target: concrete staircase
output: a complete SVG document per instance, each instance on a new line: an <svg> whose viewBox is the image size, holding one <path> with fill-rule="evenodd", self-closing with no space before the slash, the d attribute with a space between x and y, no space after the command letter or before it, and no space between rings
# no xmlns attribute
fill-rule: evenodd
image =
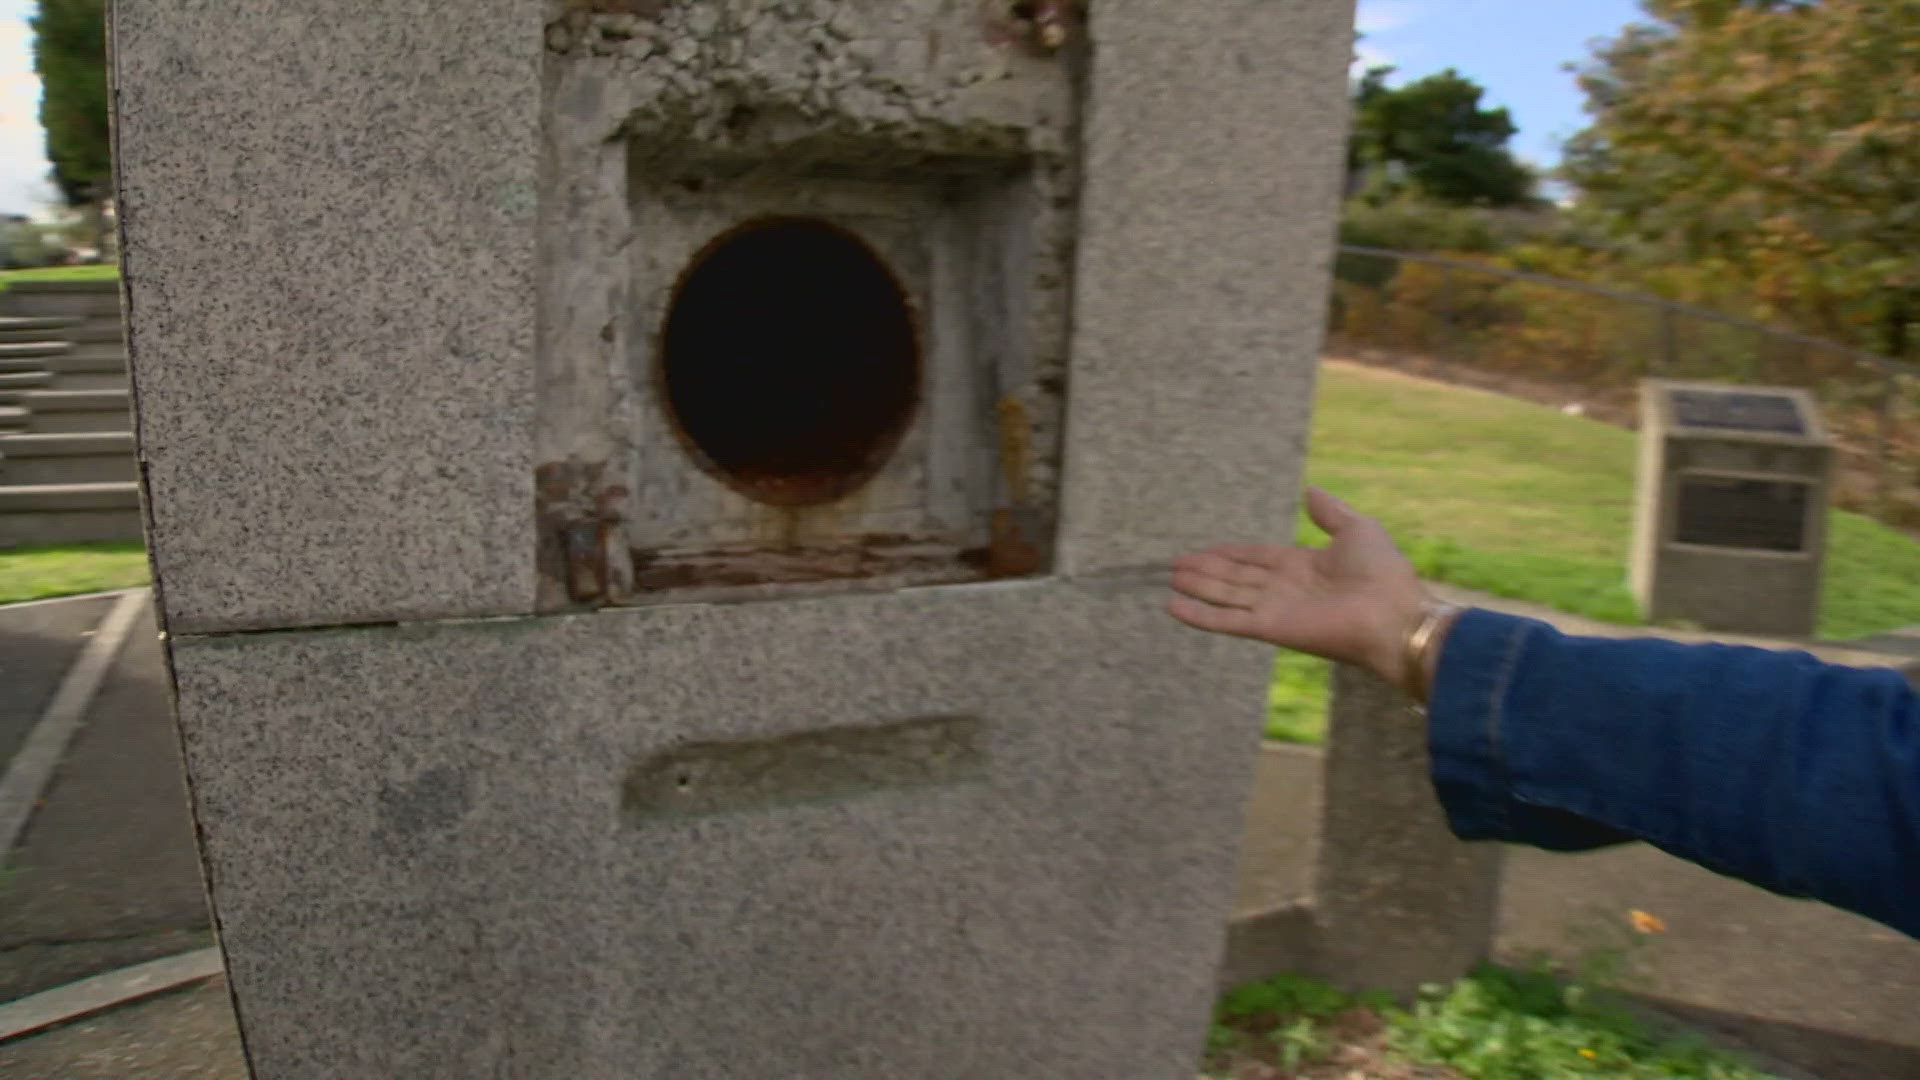
<svg viewBox="0 0 1920 1080"><path fill-rule="evenodd" d="M117 281L48 281L16 283L0 294L0 548L142 538L126 358Z"/></svg>

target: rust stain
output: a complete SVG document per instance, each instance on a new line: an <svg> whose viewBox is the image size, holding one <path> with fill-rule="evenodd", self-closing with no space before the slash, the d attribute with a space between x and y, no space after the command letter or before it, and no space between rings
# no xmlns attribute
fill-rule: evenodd
<svg viewBox="0 0 1920 1080"><path fill-rule="evenodd" d="M700 551L633 551L632 555L634 588L644 591L710 587L805 583L907 574L945 578L971 576L964 559L951 545L897 534L868 534L836 541L774 546L741 545Z"/></svg>
<svg viewBox="0 0 1920 1080"><path fill-rule="evenodd" d="M605 482L606 464L569 461L543 464L535 470L536 520L539 547L536 556L541 578L541 606L548 609L572 603L587 604L625 603L632 595L632 574L623 521L628 492L625 487Z"/></svg>
<svg viewBox="0 0 1920 1080"><path fill-rule="evenodd" d="M1019 399L1011 395L1004 395L996 403L996 412L998 421L1000 461L1008 489L1009 500L1015 505L1024 505L1027 501L1032 449L1031 426L1025 406Z"/></svg>
<svg viewBox="0 0 1920 1080"><path fill-rule="evenodd" d="M987 576L993 578L1020 576L1036 572L1042 567L1044 560L1041 550L1026 537L1015 511L1003 508L994 511L990 524L990 540L984 563L984 570Z"/></svg>

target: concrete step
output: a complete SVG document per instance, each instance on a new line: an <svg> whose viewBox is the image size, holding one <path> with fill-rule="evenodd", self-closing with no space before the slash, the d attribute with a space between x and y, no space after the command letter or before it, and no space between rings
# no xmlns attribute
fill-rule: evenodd
<svg viewBox="0 0 1920 1080"><path fill-rule="evenodd" d="M138 484L130 482L0 486L0 548L51 544L139 540L141 536Z"/></svg>
<svg viewBox="0 0 1920 1080"><path fill-rule="evenodd" d="M54 339L37 341L0 343L0 360L15 359L39 359L63 355L72 351L72 345L62 340Z"/></svg>
<svg viewBox="0 0 1920 1080"><path fill-rule="evenodd" d="M47 358L30 358L14 359L0 358L0 375L11 374L44 372L48 370L42 361Z"/></svg>
<svg viewBox="0 0 1920 1080"><path fill-rule="evenodd" d="M0 293L0 314L18 317L69 317L95 315L119 315L119 283L113 280L99 281L51 281L16 281Z"/></svg>
<svg viewBox="0 0 1920 1080"><path fill-rule="evenodd" d="M0 514L13 514L40 511L127 509L138 507L138 484L133 482L101 482L91 483L43 485L0 485Z"/></svg>
<svg viewBox="0 0 1920 1080"><path fill-rule="evenodd" d="M53 318L89 318L100 317L117 318L120 313L117 297L70 296L38 296L30 298L13 296L13 290L0 293L0 314L18 317Z"/></svg>
<svg viewBox="0 0 1920 1080"><path fill-rule="evenodd" d="M30 415L27 409L21 406L13 405L0 405L0 432L9 431L17 431L25 429L30 419Z"/></svg>
<svg viewBox="0 0 1920 1080"><path fill-rule="evenodd" d="M26 392L25 406L29 414L28 429L35 433L123 432L132 430L129 394L126 390L35 390Z"/></svg>
<svg viewBox="0 0 1920 1080"><path fill-rule="evenodd" d="M0 330L0 344L26 344L51 341L69 341L64 332L59 331L29 330L20 330L16 331ZM53 320L30 320L36 322Z"/></svg>
<svg viewBox="0 0 1920 1080"><path fill-rule="evenodd" d="M45 369L56 373L69 372L100 372L104 371L123 372L127 369L127 359L124 344L97 342L70 345L64 353L38 358Z"/></svg>
<svg viewBox="0 0 1920 1080"><path fill-rule="evenodd" d="M46 389L68 391L129 390L130 379L124 370L107 371L51 372L52 381Z"/></svg>
<svg viewBox="0 0 1920 1080"><path fill-rule="evenodd" d="M132 481L137 479L132 432L105 433L0 435L0 483L11 486L30 485L62 485Z"/></svg>
<svg viewBox="0 0 1920 1080"><path fill-rule="evenodd" d="M82 321L76 318L0 316L0 342L40 341L45 340L70 340L68 333L82 326Z"/></svg>
<svg viewBox="0 0 1920 1080"><path fill-rule="evenodd" d="M46 372L22 372L16 373L0 374L0 405L11 406L21 406L26 392L36 389L51 388L53 376Z"/></svg>
<svg viewBox="0 0 1920 1080"><path fill-rule="evenodd" d="M76 322L60 335L61 339L83 346L89 343L99 343L124 344L124 326L117 312L110 315L90 317Z"/></svg>

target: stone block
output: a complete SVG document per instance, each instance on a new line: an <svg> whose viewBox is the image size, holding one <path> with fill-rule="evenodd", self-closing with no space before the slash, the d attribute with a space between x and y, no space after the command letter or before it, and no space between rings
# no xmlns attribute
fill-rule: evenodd
<svg viewBox="0 0 1920 1080"><path fill-rule="evenodd" d="M542 619L175 639L183 734L229 967L258 1075L759 1076L1189 1077L1200 1048L1231 895L1239 817L1251 774L1268 653L1252 645L1193 633L1166 620L1152 584L1032 582L722 606L668 605ZM863 731L933 717L967 717L981 760L931 777L877 769L865 784L729 802L727 788L750 778L723 770L689 776L700 813L622 809L635 768L692 745L778 746L797 735Z"/></svg>
<svg viewBox="0 0 1920 1080"><path fill-rule="evenodd" d="M1158 564L1191 547L1219 540L1265 541L1289 537L1322 336L1347 123L1346 80L1353 6L1340 2L1279 4L1247 0L1169 5L1125 1L1095 5L1074 311L1075 338L1065 457L1066 482L1058 561L1067 574Z"/></svg>
<svg viewBox="0 0 1920 1080"><path fill-rule="evenodd" d="M1429 777L1426 723L1401 691L1362 669L1337 664L1333 675L1314 904L1320 929L1313 964L1321 974L1350 989L1382 989L1407 996L1426 982L1450 982L1490 956L1497 917L1502 850L1498 844L1460 842L1450 833Z"/></svg>
<svg viewBox="0 0 1920 1080"><path fill-rule="evenodd" d="M490 0L461 6L453 33L444 7L421 0L394 3L129 0L114 6L112 23L123 271L133 330L129 343L152 508L150 539L169 627L184 632L508 613L531 608L531 431L542 0Z"/></svg>

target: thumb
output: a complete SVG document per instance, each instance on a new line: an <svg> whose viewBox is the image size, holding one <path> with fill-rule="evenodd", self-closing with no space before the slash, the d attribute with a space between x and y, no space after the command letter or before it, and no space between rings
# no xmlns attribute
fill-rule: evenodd
<svg viewBox="0 0 1920 1080"><path fill-rule="evenodd" d="M1306 496L1306 504L1309 516L1316 526L1329 535L1336 537L1361 519L1361 515L1342 500L1317 487L1309 487Z"/></svg>

